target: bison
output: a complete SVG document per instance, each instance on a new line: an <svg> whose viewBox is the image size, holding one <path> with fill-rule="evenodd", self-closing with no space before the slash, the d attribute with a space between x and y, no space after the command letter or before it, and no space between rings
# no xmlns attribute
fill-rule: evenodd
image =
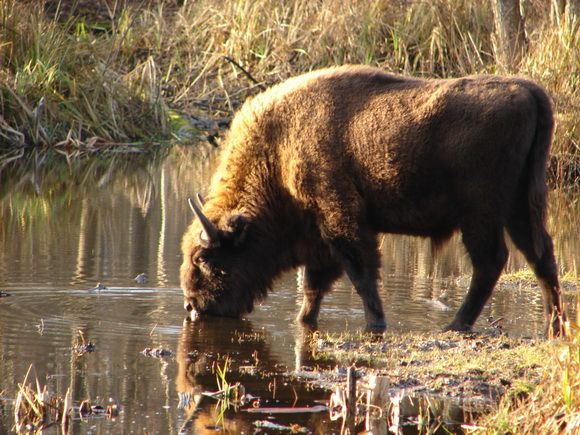
<svg viewBox="0 0 580 435"><path fill-rule="evenodd" d="M288 269L304 266L303 304L297 319L315 326L323 297L344 272L362 299L367 326L372 331L384 331L386 323L377 285L380 257L377 241L379 232L429 237L436 248L459 230L473 266L473 276L464 300L447 330L470 330L490 296L508 257L504 229L533 269L542 288L548 325L556 332L560 331L563 312L552 240L545 227L547 190L546 166L554 124L551 102L543 89L529 80L514 77L476 76L448 80L407 78L364 66L344 66L315 71L285 81L246 101L232 121L205 203L201 197L189 203L197 217L189 227L182 240L183 263L180 272L186 310L194 313L236 317L252 311L255 302L265 298L275 278Z"/></svg>

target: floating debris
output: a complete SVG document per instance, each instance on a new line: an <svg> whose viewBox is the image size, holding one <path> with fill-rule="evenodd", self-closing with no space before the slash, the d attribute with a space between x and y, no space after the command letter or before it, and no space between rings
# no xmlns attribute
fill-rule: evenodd
<svg viewBox="0 0 580 435"><path fill-rule="evenodd" d="M62 418L63 403L63 399L58 396L50 394L45 386L41 388L37 378L36 381L36 391L27 384L32 365L31 365L22 384L19 384L19 391L16 399L14 408L15 426L17 432L25 431L30 432L40 431L44 428L53 424L60 422Z"/></svg>
<svg viewBox="0 0 580 435"><path fill-rule="evenodd" d="M117 404L110 404L112 405L108 405L106 409L106 413L108 418L113 418L118 416L119 412L119 408Z"/></svg>
<svg viewBox="0 0 580 435"><path fill-rule="evenodd" d="M38 333L41 335L43 335L45 326L44 323L44 321L41 317L40 322L40 323L36 325Z"/></svg>
<svg viewBox="0 0 580 435"><path fill-rule="evenodd" d="M329 408L324 405L313 405L315 406L293 407L268 407L248 408L243 411L250 413L256 413L279 414L292 414L313 413L326 412Z"/></svg>
<svg viewBox="0 0 580 435"><path fill-rule="evenodd" d="M99 292L103 290L107 290L107 286L100 282L94 287L87 290L91 293Z"/></svg>
<svg viewBox="0 0 580 435"><path fill-rule="evenodd" d="M258 372L258 367L254 365L249 365L245 366L239 366L238 369L240 373L248 374L251 375L255 376Z"/></svg>
<svg viewBox="0 0 580 435"><path fill-rule="evenodd" d="M238 343L249 342L264 342L266 338L264 331L248 332L243 332L235 331L233 339L232 337L232 342L236 339Z"/></svg>
<svg viewBox="0 0 580 435"><path fill-rule="evenodd" d="M160 358L169 357L173 355L172 351L168 349L158 348L151 348L147 347L140 353L144 355L145 356L149 357Z"/></svg>
<svg viewBox="0 0 580 435"><path fill-rule="evenodd" d="M2 290L0 290L0 298L2 297L6 297L11 296L11 294L6 292Z"/></svg>
<svg viewBox="0 0 580 435"><path fill-rule="evenodd" d="M186 358L187 360L191 362L196 361L199 356L199 351L194 349L194 350L191 351L187 353Z"/></svg>
<svg viewBox="0 0 580 435"><path fill-rule="evenodd" d="M80 341L81 342L77 341L77 343L72 349L75 353L76 355L81 356L87 353L92 353L95 349L95 345L90 341L86 341L82 330L78 330Z"/></svg>
<svg viewBox="0 0 580 435"><path fill-rule="evenodd" d="M144 273L140 273L133 279L140 285L142 285L146 283L147 279L147 275Z"/></svg>
<svg viewBox="0 0 580 435"><path fill-rule="evenodd" d="M223 401L230 401L237 404L244 404L247 398L249 399L253 399L256 397L249 395L245 395L245 387L238 382L234 384L229 384L222 389L215 391L203 391L201 394L204 396L212 398Z"/></svg>
<svg viewBox="0 0 580 435"><path fill-rule="evenodd" d="M70 387L64 397L49 391L46 386L41 386L36 375L34 381L28 379L34 367L31 363L23 382L18 385L19 390L15 400L14 413L15 423L14 428L17 433L44 433L43 430L51 426L60 425L62 433L68 433L68 429L72 415L72 401ZM109 405L105 408L100 405L92 405L89 400L83 400L76 410L82 419L94 415L105 415L109 418L115 418L119 413L119 406L110 398ZM32 388L31 384L36 386Z"/></svg>
<svg viewBox="0 0 580 435"><path fill-rule="evenodd" d="M77 355L83 355L87 353L93 353L95 349L95 345L91 342L89 341L88 343L80 345L74 347L73 350Z"/></svg>
<svg viewBox="0 0 580 435"><path fill-rule="evenodd" d="M88 400L82 401L79 407L79 415L80 415L82 419L92 414L92 411L90 403Z"/></svg>
<svg viewBox="0 0 580 435"><path fill-rule="evenodd" d="M437 309L443 311L450 311L451 309L449 306L439 300L435 299L423 298L417 298L418 300L431 306L432 308Z"/></svg>
<svg viewBox="0 0 580 435"><path fill-rule="evenodd" d="M283 425L275 423L265 420L258 420L253 423L257 428L262 429L268 429L282 431L288 431L292 433L311 433L310 430L297 424Z"/></svg>
<svg viewBox="0 0 580 435"><path fill-rule="evenodd" d="M503 326L502 322L505 320L504 317L500 317L496 319L492 316L487 317L487 321L490 327L493 328L494 332L501 333L503 332Z"/></svg>
<svg viewBox="0 0 580 435"><path fill-rule="evenodd" d="M104 414L106 413L106 409L101 405L91 405L91 410L93 414Z"/></svg>
<svg viewBox="0 0 580 435"><path fill-rule="evenodd" d="M118 416L119 412L119 408L117 404L116 405L111 397L109 400L110 406L109 404L106 408L102 405L98 404L92 404L90 400L86 400L82 401L78 408L78 412L79 416L83 419L92 416L106 415L110 419Z"/></svg>

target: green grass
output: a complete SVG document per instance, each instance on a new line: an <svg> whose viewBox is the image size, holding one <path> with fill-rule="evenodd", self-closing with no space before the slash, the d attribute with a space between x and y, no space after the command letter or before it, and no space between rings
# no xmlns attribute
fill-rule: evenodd
<svg viewBox="0 0 580 435"><path fill-rule="evenodd" d="M41 2L5 0L0 3L0 143L5 156L0 165L9 163L5 157L20 157L20 149L29 147L54 148L62 150L111 147L119 143L150 141L172 138L183 114L196 115L201 110L209 117L230 116L243 100L268 85L315 68L346 63L371 64L393 72L417 76L452 77L478 73L507 73L506 68L497 61L492 10L489 2L470 0L435 0L431 2L394 2L387 0L331 0L323 2L262 0L201 0L177 6L161 1L120 2L129 5L110 14L102 13L103 5L95 1L95 13L57 14L45 12ZM529 48L517 71L542 83L554 97L558 120L554 152L559 158L552 176L557 179L574 178L580 154L580 133L576 122L580 114L580 23L550 17L550 2L534 0L526 3L526 20ZM252 81L235 63L251 74Z"/></svg>

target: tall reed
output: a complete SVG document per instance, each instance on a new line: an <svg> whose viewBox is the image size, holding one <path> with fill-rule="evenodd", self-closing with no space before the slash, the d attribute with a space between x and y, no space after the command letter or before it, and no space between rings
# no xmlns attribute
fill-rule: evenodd
<svg viewBox="0 0 580 435"><path fill-rule="evenodd" d="M0 1L0 38L1 42L0 75L0 101L2 112L0 123L0 134L3 144L15 147L36 146L73 145L81 143L98 143L92 137L109 142L128 141L166 133L167 110L160 91L159 69L154 59L149 56L134 62L121 51L131 29L117 26L104 33L97 32L81 19L73 17L60 21L46 16L40 2ZM126 11L118 20L119 25L130 11Z"/></svg>

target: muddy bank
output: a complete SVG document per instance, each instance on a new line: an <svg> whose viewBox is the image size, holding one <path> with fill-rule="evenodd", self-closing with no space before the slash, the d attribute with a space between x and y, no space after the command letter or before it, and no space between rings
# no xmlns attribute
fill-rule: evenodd
<svg viewBox="0 0 580 435"><path fill-rule="evenodd" d="M312 341L312 351L316 358L336 361L338 367L354 364L362 377L375 373L389 379L389 390L404 390L405 394L427 394L441 397L482 400L491 403L495 402L510 388L517 385L533 384L539 380L550 344L544 341L500 336L493 332L473 334L444 333L438 334L401 334L387 333L384 337L376 338L361 334L342 334L338 335L316 334ZM320 381L329 385L344 377L343 368L320 374Z"/></svg>
<svg viewBox="0 0 580 435"><path fill-rule="evenodd" d="M526 397L541 381L555 352L554 342L521 338L511 338L502 334L499 319L490 319L490 327L485 332L464 334L456 333L411 334L387 333L379 337L361 333L327 334L314 333L310 343L313 360L336 368L318 370L302 369L291 375L334 392L330 397L329 413L338 415L347 424L348 399L344 399L349 389L347 378L348 367L355 367L357 387L352 399L356 404L351 423L359 430L400 433L465 433L478 428L478 421L483 416L493 414L502 398Z"/></svg>

